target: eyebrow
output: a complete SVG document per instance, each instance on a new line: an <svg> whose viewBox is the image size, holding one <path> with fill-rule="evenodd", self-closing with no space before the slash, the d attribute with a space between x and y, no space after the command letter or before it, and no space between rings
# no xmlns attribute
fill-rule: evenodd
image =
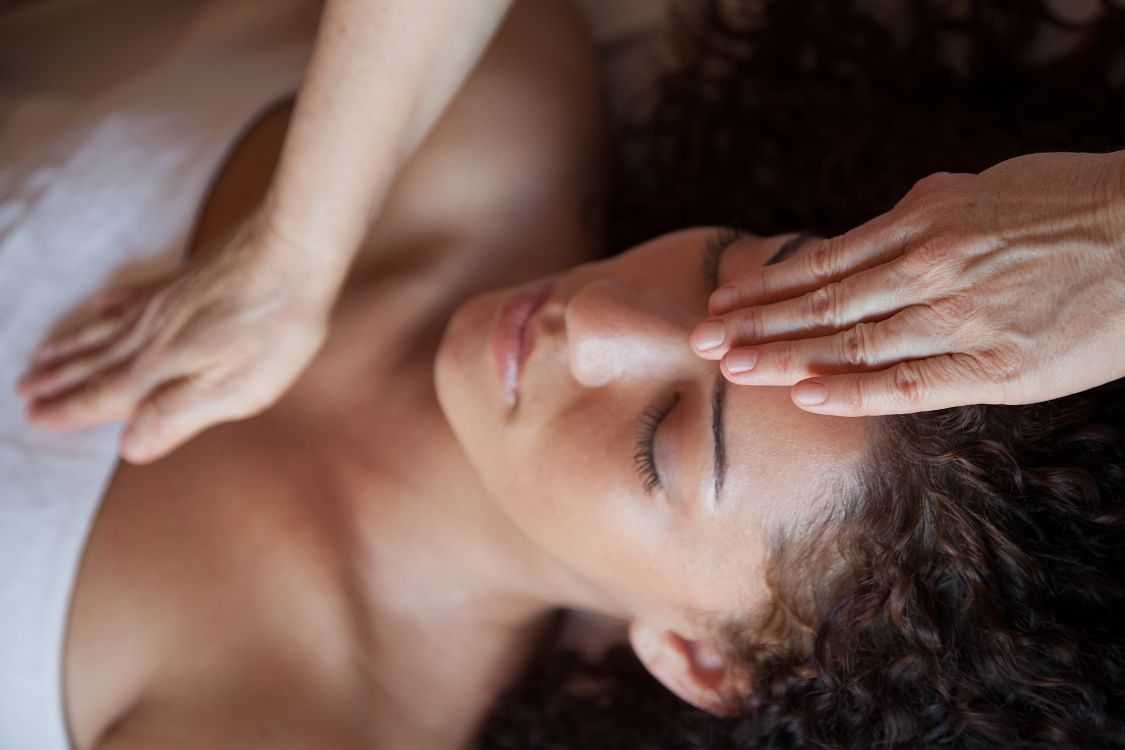
<svg viewBox="0 0 1125 750"><path fill-rule="evenodd" d="M715 505L719 505L727 471L727 455L725 437L725 412L726 378L718 371L712 390L711 403L712 418L711 422L713 442L713 476ZM712 290L718 286L719 269L724 252L748 233L725 227L713 236L704 252L702 268L704 281ZM817 236L809 232L801 232L785 242L763 265L770 265L780 262L793 255L805 244Z"/></svg>
<svg viewBox="0 0 1125 750"><path fill-rule="evenodd" d="M807 242L818 237L810 232L801 232L783 243L776 253L767 260L763 265L771 265L782 261L794 254Z"/></svg>
<svg viewBox="0 0 1125 750"><path fill-rule="evenodd" d="M720 371L716 377L712 392L711 402L712 410L712 433L714 450L713 469L715 506L719 505L727 471L727 456L724 432L724 424L726 381Z"/></svg>

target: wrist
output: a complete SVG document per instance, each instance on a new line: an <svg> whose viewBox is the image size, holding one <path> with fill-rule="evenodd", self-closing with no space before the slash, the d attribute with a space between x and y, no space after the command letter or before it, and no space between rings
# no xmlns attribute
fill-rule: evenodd
<svg viewBox="0 0 1125 750"><path fill-rule="evenodd" d="M339 292L354 254L344 244L346 240L329 232L313 232L306 229L305 224L279 211L264 206L253 218L249 229L255 236L250 245L256 255L254 264L282 279L293 299L311 308L330 308Z"/></svg>
<svg viewBox="0 0 1125 750"><path fill-rule="evenodd" d="M321 326L326 324L339 290L326 275L309 269L303 248L297 247L268 227L259 213L248 216L222 244L221 251L206 254L198 259L193 272L206 282L205 287L230 300L239 300L253 308L261 306L284 314L293 325Z"/></svg>

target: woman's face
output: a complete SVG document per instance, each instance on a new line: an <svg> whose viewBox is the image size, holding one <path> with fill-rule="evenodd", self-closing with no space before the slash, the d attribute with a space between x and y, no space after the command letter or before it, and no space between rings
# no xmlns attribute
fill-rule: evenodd
<svg viewBox="0 0 1125 750"><path fill-rule="evenodd" d="M526 536L581 581L592 606L624 618L645 617L673 625L695 617L723 617L744 611L766 596L764 564L771 536L816 513L818 500L830 480L847 476L864 447L865 420L812 415L793 407L786 388L726 386L715 362L700 358L688 347L688 332L706 313L706 302L715 285L765 263L788 238L743 237L730 243L730 233L714 229L691 229L660 237L610 260L583 265L539 283L477 296L461 307L448 326L437 363L437 388L444 412L490 494ZM519 314L540 291L548 295L524 328L517 396L512 399L512 361L521 352Z"/></svg>

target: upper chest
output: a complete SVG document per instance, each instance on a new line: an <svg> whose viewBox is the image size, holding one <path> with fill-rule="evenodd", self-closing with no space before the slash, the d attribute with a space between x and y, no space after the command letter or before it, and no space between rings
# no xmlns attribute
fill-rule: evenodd
<svg viewBox="0 0 1125 750"><path fill-rule="evenodd" d="M339 715L339 700L325 706L300 690L320 664L305 664L302 654L338 647L342 661L355 613L349 609L346 571L331 547L347 539L346 519L337 502L338 478L318 468L321 456L353 450L350 460L366 463L370 491L391 496L409 491L408 444L434 428L432 413L407 393L397 399L387 392L388 408L376 411L366 398L349 410L344 394L363 385L351 382L335 404L315 390L294 394L262 417L213 428L160 462L145 467L119 466L92 529L79 571L69 617L64 664L67 715L78 747L85 747L124 711L137 730L122 733L119 747L361 747L366 724L350 717L370 717L372 707ZM150 690L154 680L180 687L155 704ZM221 726L225 744L206 735ZM137 713L136 705L145 705L152 726ZM247 733L261 738L257 744L239 740ZM300 736L330 740L298 744ZM275 732L290 739L265 741ZM196 695L189 686L208 688Z"/></svg>

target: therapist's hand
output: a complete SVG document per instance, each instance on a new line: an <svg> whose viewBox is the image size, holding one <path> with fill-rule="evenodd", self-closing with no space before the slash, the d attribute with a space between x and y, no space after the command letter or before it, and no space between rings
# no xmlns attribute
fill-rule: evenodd
<svg viewBox="0 0 1125 750"><path fill-rule="evenodd" d="M213 424L254 415L274 403L310 362L325 338L329 299L307 293L308 285L284 275L284 269L262 260L264 238L245 227L218 253L189 264L173 277L137 288L112 291L93 304L93 318L44 342L36 353L30 370L17 387L28 402L28 418L35 425L66 430L127 419L121 446L122 457L139 464L161 457Z"/></svg>
<svg viewBox="0 0 1125 750"><path fill-rule="evenodd" d="M729 279L710 299L711 318L693 331L692 346L705 358L720 359L725 377L737 384L795 385L790 394L797 405L811 412L847 416L913 412L978 403L1022 404L1043 401L1082 391L1125 375L1125 152L1106 155L1055 153L1029 155L1006 161L980 174L938 174L920 181L893 210L838 238L811 241L787 260ZM721 344L707 349L720 329L724 335Z"/></svg>

